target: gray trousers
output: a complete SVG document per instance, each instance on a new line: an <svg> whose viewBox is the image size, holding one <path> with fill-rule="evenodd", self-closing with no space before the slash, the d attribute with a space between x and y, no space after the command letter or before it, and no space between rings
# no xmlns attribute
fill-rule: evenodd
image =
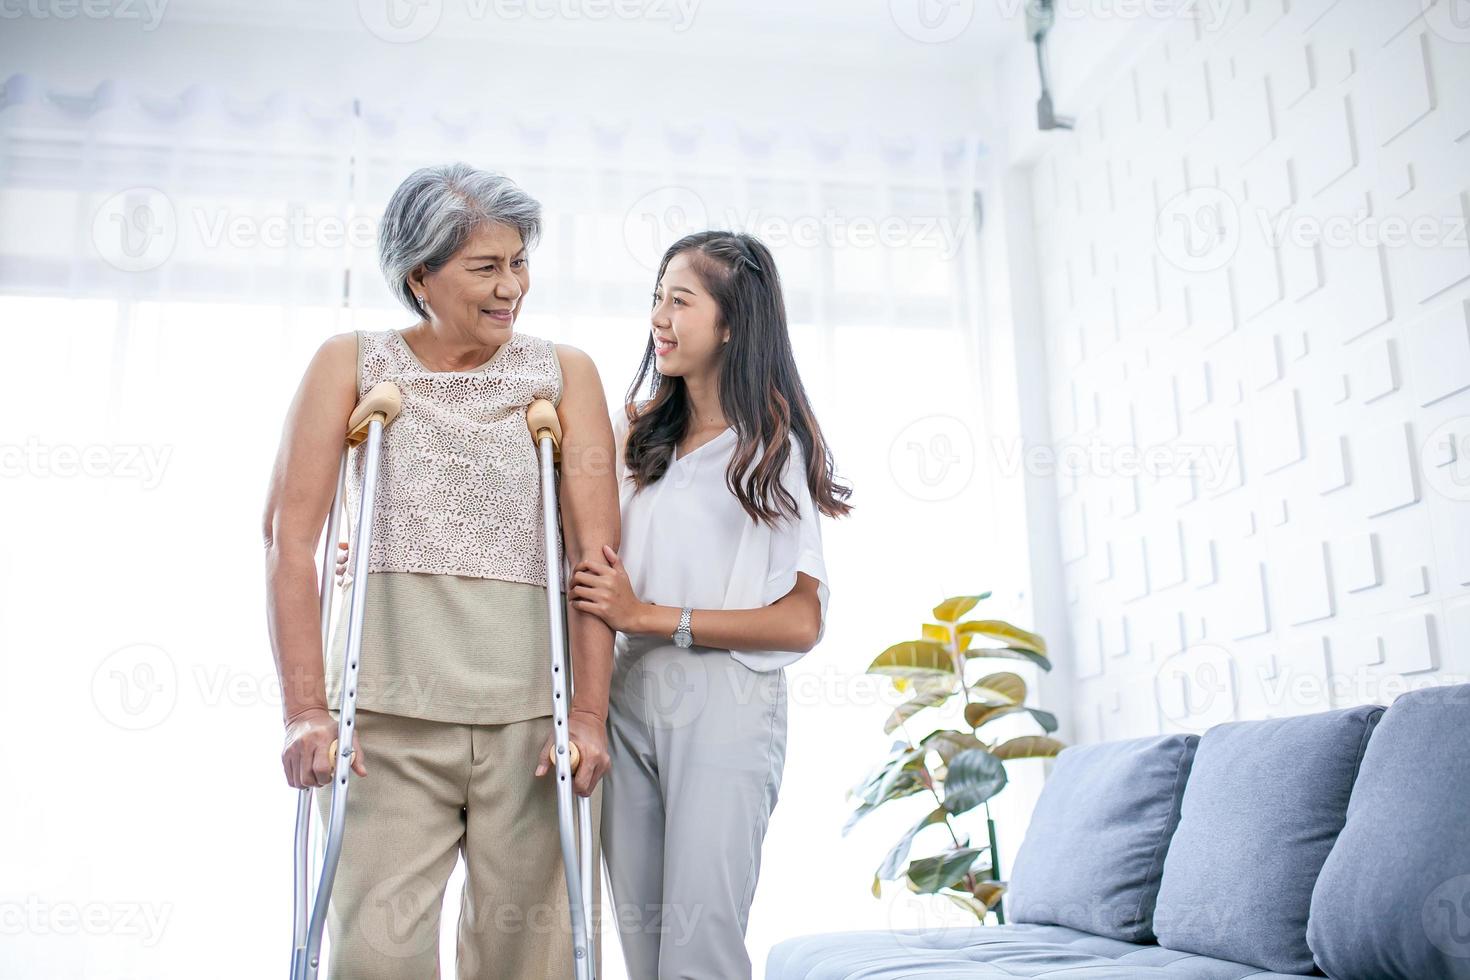
<svg viewBox="0 0 1470 980"><path fill-rule="evenodd" d="M613 766L603 782L602 839L619 933L629 976L635 980L738 980L752 975L744 938L760 865L762 841L779 792L786 746L787 688L784 671L752 671L718 648L664 646L633 648L619 655L614 672L609 711L609 749Z"/></svg>

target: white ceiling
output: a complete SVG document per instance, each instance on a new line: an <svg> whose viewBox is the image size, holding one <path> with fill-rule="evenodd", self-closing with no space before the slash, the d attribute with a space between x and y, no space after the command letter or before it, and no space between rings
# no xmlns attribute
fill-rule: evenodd
<svg viewBox="0 0 1470 980"><path fill-rule="evenodd" d="M696 56L760 61L798 59L809 62L974 75L980 61L993 58L998 50L1024 45L1020 0L166 0L168 22L365 33L368 20L382 21L390 3L404 24L416 15L433 24L430 39L481 40L523 48L592 49L682 58ZM647 12L643 17L628 17L606 12L621 9Z"/></svg>

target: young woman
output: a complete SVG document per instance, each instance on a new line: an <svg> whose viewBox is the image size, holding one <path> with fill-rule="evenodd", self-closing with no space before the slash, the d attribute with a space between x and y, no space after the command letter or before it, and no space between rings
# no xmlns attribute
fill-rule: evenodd
<svg viewBox="0 0 1470 980"><path fill-rule="evenodd" d="M604 547L605 561L586 559L574 565L568 605L598 617L617 632L608 724L611 767L604 783L602 839L629 976L641 980L735 980L752 976L744 938L760 862L761 843L779 791L785 755L787 695L784 669L821 641L829 592L818 516L845 516L851 489L833 481L833 463L795 367L777 270L768 249L748 235L707 231L681 239L663 257L654 294L651 337L626 407L614 424L622 522L621 554ZM652 368L651 399L630 404Z"/></svg>

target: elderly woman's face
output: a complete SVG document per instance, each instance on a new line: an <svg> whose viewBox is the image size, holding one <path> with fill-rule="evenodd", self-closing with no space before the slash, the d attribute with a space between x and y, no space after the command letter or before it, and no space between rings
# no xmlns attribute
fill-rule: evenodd
<svg viewBox="0 0 1470 980"><path fill-rule="evenodd" d="M500 224L487 224L471 236L453 258L437 271L422 276L423 293L430 318L489 345L504 343L519 313L522 301L529 289L529 266L521 236L515 228Z"/></svg>

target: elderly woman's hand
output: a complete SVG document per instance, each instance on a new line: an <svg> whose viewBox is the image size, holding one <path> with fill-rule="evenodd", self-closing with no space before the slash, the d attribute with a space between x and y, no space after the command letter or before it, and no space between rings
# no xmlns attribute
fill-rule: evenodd
<svg viewBox="0 0 1470 980"><path fill-rule="evenodd" d="M636 632L636 624L644 605L634 592L624 566L616 551L604 544L603 551L608 563L591 560L580 561L573 571L569 600L574 609L596 615L613 630L626 633Z"/></svg>
<svg viewBox="0 0 1470 980"><path fill-rule="evenodd" d="M581 796L590 796L596 785L612 766L607 746L606 720L590 711L574 708L568 716L568 735L574 754L570 760L573 764L573 791ZM533 775L540 777L553 770L554 735L547 735Z"/></svg>

